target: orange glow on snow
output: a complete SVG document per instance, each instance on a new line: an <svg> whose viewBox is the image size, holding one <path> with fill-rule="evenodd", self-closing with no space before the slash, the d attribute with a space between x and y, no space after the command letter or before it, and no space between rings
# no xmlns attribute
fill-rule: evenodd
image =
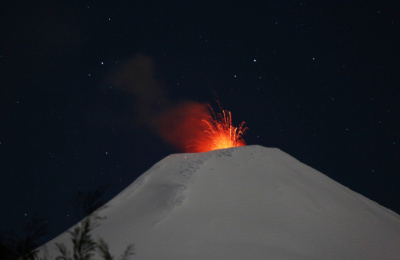
<svg viewBox="0 0 400 260"><path fill-rule="evenodd" d="M190 140L189 142L190 144L186 147L192 152L202 152L233 147L244 146L245 142L243 139L243 135L247 129L247 127L244 127L245 122L242 122L238 127L232 126L232 116L230 111L221 109L223 113L215 113L213 109L209 107L212 113L208 118L200 120L204 127L203 134L196 140Z"/></svg>

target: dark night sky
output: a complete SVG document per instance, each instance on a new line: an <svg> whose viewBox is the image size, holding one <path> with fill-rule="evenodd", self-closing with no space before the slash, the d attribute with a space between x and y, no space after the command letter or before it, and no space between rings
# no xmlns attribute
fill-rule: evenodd
<svg viewBox="0 0 400 260"><path fill-rule="evenodd" d="M17 230L29 217L47 218L49 233L45 239L50 239L78 221L71 202L78 191L90 191L102 185L110 185L103 199L109 200L155 163L171 153L181 152L165 143L137 119L144 116L137 108L137 99L109 80L137 55L143 55L154 63L157 89L162 89L169 102L174 104L187 100L213 103L217 97L224 108L230 110L235 124L245 121L249 129L245 138L247 143L279 148L344 185L400 214L400 48L400 10L398 1L246 1L225 3L219 1L127 1L10 1L0 11L0 207L3 213L0 220L0 231ZM163 103L156 95L148 99L152 102Z"/></svg>

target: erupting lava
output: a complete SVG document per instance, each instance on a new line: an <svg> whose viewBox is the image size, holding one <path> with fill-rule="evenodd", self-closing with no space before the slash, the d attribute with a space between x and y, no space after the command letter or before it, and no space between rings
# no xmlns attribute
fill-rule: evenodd
<svg viewBox="0 0 400 260"><path fill-rule="evenodd" d="M187 147L190 151L195 152L204 152L213 150L233 147L244 146L245 142L242 137L244 133L247 129L247 127L244 127L245 122L243 122L237 127L232 126L232 117L230 111L221 109L222 113L215 113L211 106L209 106L212 114L209 118L201 120L204 125L203 135L197 140L191 140L189 145Z"/></svg>

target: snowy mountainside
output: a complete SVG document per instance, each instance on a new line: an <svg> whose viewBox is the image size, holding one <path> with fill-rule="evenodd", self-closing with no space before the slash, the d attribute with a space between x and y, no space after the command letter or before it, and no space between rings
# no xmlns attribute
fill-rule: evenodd
<svg viewBox="0 0 400 260"><path fill-rule="evenodd" d="M107 207L97 212L106 218L94 232L94 236L103 238L109 245L114 256L120 254L130 242L135 244L136 254L132 259L154 260L159 259L227 259L231 260L236 259L360 259L400 259L400 216L361 195L354 192L276 148L267 148L259 146L247 146L194 154L172 154L156 164L108 203ZM68 234L64 233L45 245L51 256L57 255L53 242L69 243Z"/></svg>

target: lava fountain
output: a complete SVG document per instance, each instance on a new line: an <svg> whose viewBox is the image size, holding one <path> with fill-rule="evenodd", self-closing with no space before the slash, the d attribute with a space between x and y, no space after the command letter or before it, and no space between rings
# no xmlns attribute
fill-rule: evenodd
<svg viewBox="0 0 400 260"><path fill-rule="evenodd" d="M215 113L211 106L204 103L200 103L192 101L186 101L164 111L153 120L151 126L164 142L171 145L180 151L192 153L201 152L240 146L244 146L245 142L242 137L247 129L242 122L238 127L232 126L232 116L230 111L224 110L219 106L221 113Z"/></svg>
<svg viewBox="0 0 400 260"><path fill-rule="evenodd" d="M224 110L220 107L221 113L215 113L211 106L209 107L211 114L208 118L200 120L204 127L203 134L196 140L190 140L187 149L192 152L202 152L233 147L244 146L245 144L243 137L244 134L247 129L248 128L244 126L246 122L242 122L238 127L232 126L232 116L230 111Z"/></svg>

